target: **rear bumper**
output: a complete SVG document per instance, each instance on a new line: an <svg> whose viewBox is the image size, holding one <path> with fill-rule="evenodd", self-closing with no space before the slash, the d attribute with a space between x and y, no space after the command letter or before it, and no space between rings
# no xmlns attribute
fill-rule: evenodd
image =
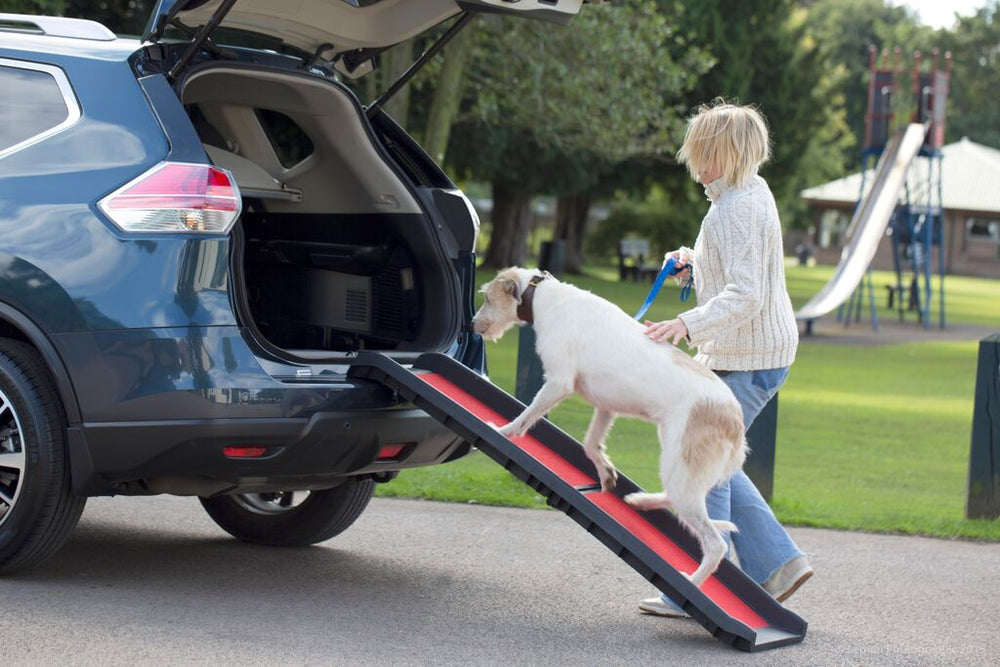
<svg viewBox="0 0 1000 667"><path fill-rule="evenodd" d="M332 487L347 477L370 475L445 462L463 455L470 450L463 440L418 409L346 412L318 412L307 418L258 419L225 419L90 423L69 429L74 491L77 495L97 495L165 493L188 495ZM250 458L226 456L224 447L263 447L263 454ZM404 445L399 454L387 459L378 459L382 446L390 444Z"/></svg>
<svg viewBox="0 0 1000 667"><path fill-rule="evenodd" d="M84 496L159 493L201 495L257 489L264 491L333 487L347 477L369 475L444 462L465 454L470 448L457 436L377 382L347 377L348 363L306 366L264 359L248 346L242 328L225 326L136 329L58 334L52 337L71 379L82 419L67 430L74 493ZM264 456L236 459L223 453L223 447L264 447ZM452 351L482 365L481 343ZM379 449L388 443L405 445L397 458L379 459ZM301 379L298 371L309 370Z"/></svg>

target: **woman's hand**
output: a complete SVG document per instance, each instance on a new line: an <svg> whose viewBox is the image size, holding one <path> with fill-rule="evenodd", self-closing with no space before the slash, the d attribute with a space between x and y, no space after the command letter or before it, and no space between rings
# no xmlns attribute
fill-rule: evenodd
<svg viewBox="0 0 1000 667"><path fill-rule="evenodd" d="M690 279L691 271L691 260L684 248L669 252L664 255L664 260L661 269L672 258L676 260L677 265L684 267L671 277L676 284L680 285L686 282Z"/></svg>
<svg viewBox="0 0 1000 667"><path fill-rule="evenodd" d="M687 327L681 319L675 317L675 319L658 322L654 322L647 320L644 323L646 327L644 334L653 341L660 343L670 340L675 347L681 340L687 337L688 333Z"/></svg>

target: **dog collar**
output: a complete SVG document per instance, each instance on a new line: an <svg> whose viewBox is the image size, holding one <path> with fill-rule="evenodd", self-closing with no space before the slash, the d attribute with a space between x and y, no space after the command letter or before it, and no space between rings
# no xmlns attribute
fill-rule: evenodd
<svg viewBox="0 0 1000 667"><path fill-rule="evenodd" d="M528 285L521 295L521 300L517 308L516 313L519 319L524 322L529 324L533 324L533 311L532 306L534 293L538 284L548 276L545 275L536 275L530 280Z"/></svg>

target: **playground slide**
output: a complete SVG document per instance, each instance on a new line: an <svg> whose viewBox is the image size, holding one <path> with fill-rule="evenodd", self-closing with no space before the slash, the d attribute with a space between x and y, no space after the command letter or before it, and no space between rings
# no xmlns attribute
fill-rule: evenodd
<svg viewBox="0 0 1000 667"><path fill-rule="evenodd" d="M614 492L602 492L595 469L585 455L581 444L546 420L542 420L525 436L509 441L490 424L504 425L524 410L524 404L446 355L430 353L420 356L410 369L382 354L363 351L352 363L348 375L381 383L425 411L548 499L549 504L567 514L660 590L668 594L719 640L745 651L758 651L801 642L806 632L807 622L783 607L728 560L698 589L684 575L695 570L701 555L696 539L668 511L637 511L622 500L626 494L642 490L621 472Z"/></svg>
<svg viewBox="0 0 1000 667"><path fill-rule="evenodd" d="M834 274L825 287L795 314L798 320L814 320L836 308L848 299L860 283L875 254L896 206L910 164L923 144L926 128L923 124L910 124L895 135L884 151L877 165L873 186L856 209L847 231L847 241Z"/></svg>

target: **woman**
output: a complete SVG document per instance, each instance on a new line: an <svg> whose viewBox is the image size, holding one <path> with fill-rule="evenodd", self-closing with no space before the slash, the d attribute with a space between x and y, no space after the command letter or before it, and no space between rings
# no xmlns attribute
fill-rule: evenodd
<svg viewBox="0 0 1000 667"><path fill-rule="evenodd" d="M770 156L769 135L764 119L755 108L719 102L699 108L688 124L684 142L676 157L703 186L712 204L702 223L693 251L685 247L668 254L689 266L675 278L686 281L692 272L699 305L671 320L646 323L646 335L655 341L676 344L682 339L699 350L695 358L717 373L728 385L741 405L746 429L785 382L797 348L798 331L785 283L781 227L773 196L765 180L756 171ZM742 569L780 602L796 591L813 573L807 559L778 521L750 479L741 471L711 491L706 502L710 518L735 522L738 532L730 536ZM664 595L642 601L639 608L647 613L671 617L686 617L686 613Z"/></svg>

